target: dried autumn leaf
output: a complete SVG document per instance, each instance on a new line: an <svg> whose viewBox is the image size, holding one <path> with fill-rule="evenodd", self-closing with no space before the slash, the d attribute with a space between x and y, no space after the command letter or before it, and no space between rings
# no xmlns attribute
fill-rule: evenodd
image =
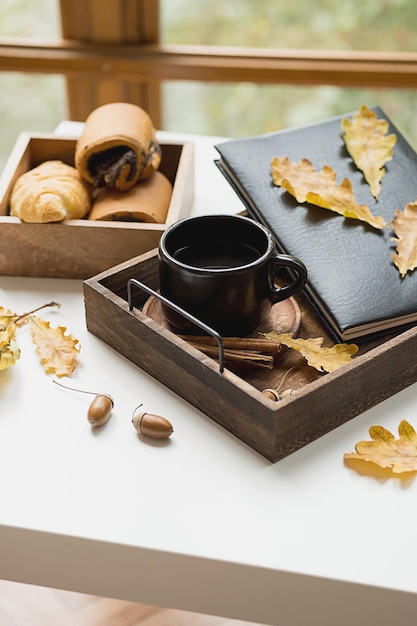
<svg viewBox="0 0 417 626"><path fill-rule="evenodd" d="M62 326L54 328L50 326L50 322L41 319L36 316L30 316L29 320L33 341L39 354L46 373L54 373L59 377L68 376L74 371L76 364L76 358L79 352L78 339L70 335L65 335L67 328Z"/></svg>
<svg viewBox="0 0 417 626"><path fill-rule="evenodd" d="M341 123L342 134L348 151L357 167L362 171L373 196L378 200L381 190L380 183L386 172L384 165L393 158L393 148L398 140L396 134L387 134L390 124L384 119L378 119L377 114L363 105L358 112L353 115L352 119L344 118Z"/></svg>
<svg viewBox="0 0 417 626"><path fill-rule="evenodd" d="M399 439L396 439L393 434L381 426L372 426L369 430L370 437L374 441L360 441L355 445L356 452L343 454L345 459L359 459L373 463L383 468L389 468L395 473L400 473L412 471L417 471L417 435L414 428L405 420L402 420L398 428Z"/></svg>
<svg viewBox="0 0 417 626"><path fill-rule="evenodd" d="M2 349L9 344L10 340L15 336L16 327L14 323L12 322L2 327L0 327L0 349Z"/></svg>
<svg viewBox="0 0 417 626"><path fill-rule="evenodd" d="M322 372L331 372L347 364L351 361L351 357L358 351L358 346L354 344L337 344L331 347L322 347L323 337L305 339L295 338L286 333L280 334L273 331L263 335L268 339L279 342L285 345L289 348L300 352L309 365Z"/></svg>
<svg viewBox="0 0 417 626"><path fill-rule="evenodd" d="M6 369L11 366L15 365L16 361L20 358L21 353L15 338L16 329L16 325L13 320L17 317L15 313L0 307L0 371Z"/></svg>
<svg viewBox="0 0 417 626"><path fill-rule="evenodd" d="M271 163L271 171L274 184L283 188L287 191L301 203L307 202L335 212L345 217L357 219L365 222L378 229L388 226L383 217L373 215L367 205L358 205L355 199L351 183L346 177L341 184L337 185L335 171L329 166L325 165L320 172L317 172L311 162L307 159L303 159L297 164L287 157L274 157Z"/></svg>
<svg viewBox="0 0 417 626"><path fill-rule="evenodd" d="M20 350L15 339L16 326L13 322L9 322L7 325L0 329L0 370L3 370L15 364L20 357Z"/></svg>
<svg viewBox="0 0 417 626"><path fill-rule="evenodd" d="M0 307L0 328L2 328L15 320L18 316L14 313L9 310L4 309L4 307Z"/></svg>
<svg viewBox="0 0 417 626"><path fill-rule="evenodd" d="M403 212L397 209L395 212L395 216L391 223L392 228L397 238L392 238L397 245L397 254L392 253L392 259L399 271L402 278L406 276L407 272L414 270L417 266L417 201L407 204Z"/></svg>

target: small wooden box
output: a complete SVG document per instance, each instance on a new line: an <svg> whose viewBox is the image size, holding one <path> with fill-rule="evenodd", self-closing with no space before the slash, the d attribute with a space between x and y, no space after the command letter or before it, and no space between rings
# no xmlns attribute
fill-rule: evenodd
<svg viewBox="0 0 417 626"><path fill-rule="evenodd" d="M173 193L165 224L154 224L133 222L70 220L63 223L45 224L29 224L9 215L9 198L13 185L20 175L44 161L58 159L73 166L76 138L66 138L46 133L33 134L21 133L10 156L0 179L0 275L85 279L117 264L156 247L165 228L177 220L190 214L194 192L194 147L192 143L161 143L162 155L160 170L173 183Z"/></svg>
<svg viewBox="0 0 417 626"><path fill-rule="evenodd" d="M269 373L238 375L226 369L221 374L217 360L205 356L187 342L141 311L148 296L142 289L134 291L133 310L129 310L127 283L133 277L157 292L159 285L157 251L153 250L83 282L87 328L120 353L164 384L268 459L274 462L288 455L394 394L417 380L417 327L402 332L397 330L389 337L376 339L360 345L360 350L349 364L332 373L320 374L304 362L293 367L292 358L299 358L299 354L289 350ZM320 321L302 294L297 300L301 313L301 325L297 336L304 338L322 336L326 342L332 343ZM279 386L284 390L294 388L291 394L277 401L272 400L262 393L262 388Z"/></svg>

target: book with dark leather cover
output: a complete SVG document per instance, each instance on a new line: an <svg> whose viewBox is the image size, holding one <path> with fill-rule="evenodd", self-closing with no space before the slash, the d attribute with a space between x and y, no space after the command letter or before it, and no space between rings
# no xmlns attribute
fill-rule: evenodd
<svg viewBox="0 0 417 626"><path fill-rule="evenodd" d="M373 108L379 118L385 118L389 123L389 132L398 135L393 157L385 166L386 173L382 180L379 201L374 199L361 171L355 166L345 146L341 131L341 119L353 117L351 113L306 126L242 139L229 140L215 146L220 156L215 162L242 200L250 216L264 224L274 236L278 251L296 256L307 266L308 276L305 293L336 338L344 341L363 338L401 326L407 326L417 321L417 270L402 278L391 257L396 250L391 223L396 209L404 210L406 204L417 200L417 154L380 108ZM285 190L272 184L271 163L274 156L287 156L297 163L307 157L318 171L326 164L335 170L338 185L345 177L351 181L357 204L366 204L374 215L382 215L389 227L379 231L358 219L346 218L331 211L306 203L300 204Z"/></svg>

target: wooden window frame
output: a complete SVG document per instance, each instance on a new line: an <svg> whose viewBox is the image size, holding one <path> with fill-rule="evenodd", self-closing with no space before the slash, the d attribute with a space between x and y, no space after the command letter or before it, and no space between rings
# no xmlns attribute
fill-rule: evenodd
<svg viewBox="0 0 417 626"><path fill-rule="evenodd" d="M66 76L70 119L83 120L93 108L106 102L121 100L134 102L147 109L153 117L156 126L162 128L160 87L163 81L244 82L313 86L332 85L343 87L417 89L417 53L349 51L326 51L221 47L215 46L161 45L159 30L159 0L60 0L63 39L46 41L0 38L0 70L49 74L56 73Z"/></svg>

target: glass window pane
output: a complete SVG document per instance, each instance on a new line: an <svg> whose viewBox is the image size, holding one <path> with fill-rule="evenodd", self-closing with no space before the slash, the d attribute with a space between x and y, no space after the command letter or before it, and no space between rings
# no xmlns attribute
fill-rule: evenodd
<svg viewBox="0 0 417 626"><path fill-rule="evenodd" d="M1 171L20 132L27 131L53 131L59 121L67 116L65 81L62 76L14 72L2 72L0 76L0 118L2 122L0 126L0 171ZM30 37L43 39L60 37L60 28L58 0L0 0L0 36L9 37Z"/></svg>
<svg viewBox="0 0 417 626"><path fill-rule="evenodd" d="M330 87L299 87L275 85L259 85L246 83L229 85L217 85L194 82L168 82L163 86L164 116L164 128L171 131L231 137L241 137L298 126L355 111L363 104L381 107L417 151L417 95L415 90L371 90Z"/></svg>
<svg viewBox="0 0 417 626"><path fill-rule="evenodd" d="M161 0L161 35L163 43L285 48L294 49L363 50L417 52L417 14L415 0L344 0L338 3L331 0L259 0L255 3L250 0ZM234 137L241 137L301 125L356 110L363 104L370 106L381 106L417 150L417 128L415 124L417 103L417 92L413 90L387 89L376 90L351 88L272 85L169 82L163 86L164 124L167 129Z"/></svg>
<svg viewBox="0 0 417 626"><path fill-rule="evenodd" d="M1 0L0 7L0 36L15 37L31 37L40 39L51 38L56 38L61 36L58 0Z"/></svg>
<svg viewBox="0 0 417 626"><path fill-rule="evenodd" d="M164 43L268 47L301 49L405 51L413 52L417 51L417 13L415 0L346 0L339 2L331 0L237 0L161 0L161 25L162 39Z"/></svg>
<svg viewBox="0 0 417 626"><path fill-rule="evenodd" d="M66 108L66 94L64 77L55 75L43 75L8 72L0 73L0 92L2 96L0 100L0 118L2 122L0 126L0 173L3 168L8 156L14 145L19 134L24 131L52 132L60 121L67 117Z"/></svg>

